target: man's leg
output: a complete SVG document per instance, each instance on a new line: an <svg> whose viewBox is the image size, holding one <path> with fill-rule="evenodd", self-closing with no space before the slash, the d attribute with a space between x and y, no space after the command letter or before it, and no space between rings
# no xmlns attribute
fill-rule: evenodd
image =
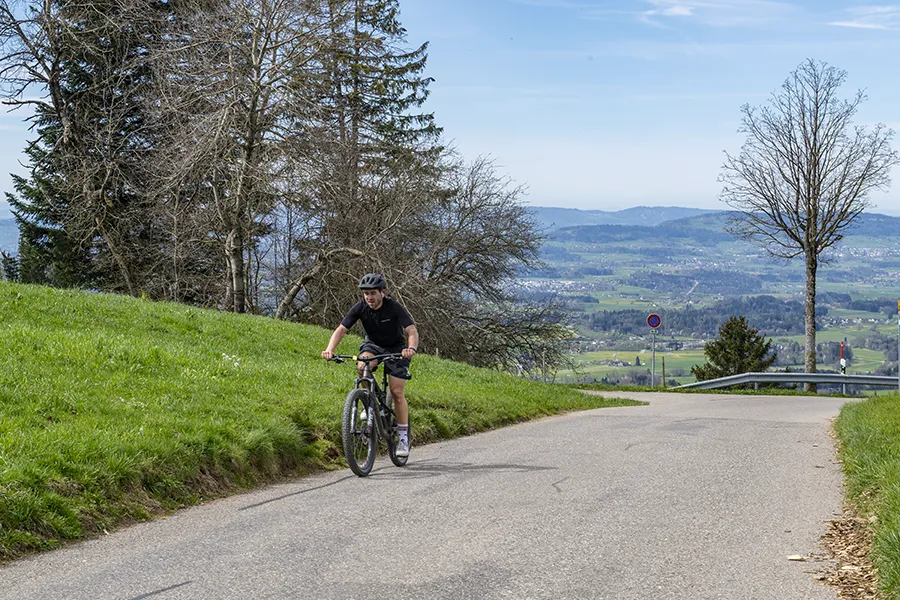
<svg viewBox="0 0 900 600"><path fill-rule="evenodd" d="M365 363L360 359L357 364L358 372L358 377L362 378L364 374ZM359 353L358 358L361 359L366 358L374 356L374 354L370 352L367 351ZM369 365L372 372L378 365L378 360L374 361L369 361Z"/></svg>
<svg viewBox="0 0 900 600"><path fill-rule="evenodd" d="M397 419L398 425L408 425L408 404L405 395L405 386L406 380L390 375L389 378L389 387L394 400L394 408Z"/></svg>
<svg viewBox="0 0 900 600"><path fill-rule="evenodd" d="M408 423L408 418L409 414L407 401L405 397L405 380L399 377L389 376L389 386L394 402L394 408L397 420L399 437L396 452L396 456L403 457L409 456L410 447Z"/></svg>

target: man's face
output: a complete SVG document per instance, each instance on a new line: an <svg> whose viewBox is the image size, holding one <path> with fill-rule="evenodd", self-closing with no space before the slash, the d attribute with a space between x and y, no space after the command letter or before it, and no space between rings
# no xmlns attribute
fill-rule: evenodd
<svg viewBox="0 0 900 600"><path fill-rule="evenodd" d="M371 309L376 310L380 308L383 302L384 295L383 290L363 290L364 299L368 305Z"/></svg>

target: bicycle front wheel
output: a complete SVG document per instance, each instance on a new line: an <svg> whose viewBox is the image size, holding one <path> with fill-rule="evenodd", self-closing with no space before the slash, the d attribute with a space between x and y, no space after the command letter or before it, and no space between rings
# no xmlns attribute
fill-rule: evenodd
<svg viewBox="0 0 900 600"><path fill-rule="evenodd" d="M354 389L348 395L345 401L342 419L342 439L345 457L352 472L361 477L367 476L371 471L374 464L377 448L376 432L374 422L370 425L369 421L365 418L367 406L374 405L369 400L369 391L361 389Z"/></svg>

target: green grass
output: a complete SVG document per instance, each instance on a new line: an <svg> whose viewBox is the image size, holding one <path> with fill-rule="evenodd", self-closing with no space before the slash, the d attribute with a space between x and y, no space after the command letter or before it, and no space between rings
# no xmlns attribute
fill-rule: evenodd
<svg viewBox="0 0 900 600"><path fill-rule="evenodd" d="M848 404L843 407L835 425L841 444L840 454L846 479L847 494L865 516L876 516L872 559L878 571L879 584L887 598L900 599L900 396L893 394L889 396L878 396L859 403Z"/></svg>
<svg viewBox="0 0 900 600"><path fill-rule="evenodd" d="M827 342L840 342L846 337L848 341L852 341L853 337L872 332L869 328L857 327L852 326L843 328L827 328L816 331L816 343L819 344ZM801 334L789 336L779 336L777 340L782 341L782 340L795 342L801 345L805 345L805 336Z"/></svg>
<svg viewBox="0 0 900 600"><path fill-rule="evenodd" d="M344 466L339 439L342 404L356 371L350 366L324 362L319 356L331 333L327 330L245 315L235 315L125 297L0 283L0 559L5 560L99 533L119 525L151 518L155 514L288 476ZM559 412L633 403L585 395L573 389L545 385L424 355L413 360L413 379L408 386L413 444L464 435ZM359 338L348 337L339 351L354 352Z"/></svg>
<svg viewBox="0 0 900 600"><path fill-rule="evenodd" d="M853 358L852 362L847 368L847 373L870 373L875 371L885 360L885 356L883 352L875 350L871 350L863 348L853 348Z"/></svg>
<svg viewBox="0 0 900 600"><path fill-rule="evenodd" d="M568 369L560 371L559 375L560 381L570 381L588 376L600 379L605 376L620 377L634 371L645 372L652 367L652 352L648 350L629 351L619 350L601 350L572 355L578 365L577 372ZM666 379L675 379L681 383L691 382L695 380L690 373L690 369L694 364L703 364L706 360L703 349L692 349L666 352L656 351L656 375L662 376L663 359L665 361ZM630 366L622 367L602 363L617 360L628 362ZM674 377L673 373L678 369L683 369L684 376ZM634 366L635 357L640 357L641 366Z"/></svg>

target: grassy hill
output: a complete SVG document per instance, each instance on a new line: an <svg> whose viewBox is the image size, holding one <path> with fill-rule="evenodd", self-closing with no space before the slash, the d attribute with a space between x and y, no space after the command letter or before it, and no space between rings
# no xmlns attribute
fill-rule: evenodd
<svg viewBox="0 0 900 600"><path fill-rule="evenodd" d="M175 304L155 303L127 297L0 283L0 559L11 559L28 552L48 548L185 505L286 476L343 467L339 436L342 402L355 376L352 367L324 362L319 356L331 333L327 330L247 315L224 314ZM413 380L408 387L413 445L467 434L562 411L585 409L620 403L423 355L412 361ZM352 353L360 340L348 337L339 350Z"/></svg>

